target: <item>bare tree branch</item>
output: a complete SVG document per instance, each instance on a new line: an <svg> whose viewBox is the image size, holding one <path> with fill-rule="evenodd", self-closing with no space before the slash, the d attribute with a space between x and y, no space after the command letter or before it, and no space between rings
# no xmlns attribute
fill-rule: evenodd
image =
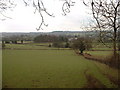
<svg viewBox="0 0 120 90"><path fill-rule="evenodd" d="M71 6L74 6L75 2L74 2L70 0L63 0L64 2L62 6L63 15L67 15L65 14L70 13L70 10Z"/></svg>
<svg viewBox="0 0 120 90"><path fill-rule="evenodd" d="M5 14L7 10L11 10L16 7L16 5L13 0L0 0L0 15L2 15L4 17L0 19L3 20L5 20L7 18L12 19L12 18L6 15Z"/></svg>
<svg viewBox="0 0 120 90"><path fill-rule="evenodd" d="M47 27L49 25L45 23L45 21L43 13L47 14L49 16L54 17L54 15L49 13L46 9L42 0L36 0L38 1L32 0L32 5L35 9L34 14L35 12L36 14L37 10L40 16L42 21L41 22L38 28L35 29L39 30L43 30L42 25L43 27L43 25ZM24 0L23 1L27 7L29 4L30 3Z"/></svg>

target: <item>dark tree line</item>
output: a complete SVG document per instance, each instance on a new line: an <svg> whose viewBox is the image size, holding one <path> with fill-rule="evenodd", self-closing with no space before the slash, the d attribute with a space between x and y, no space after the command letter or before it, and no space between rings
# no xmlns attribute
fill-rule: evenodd
<svg viewBox="0 0 120 90"><path fill-rule="evenodd" d="M60 36L50 35L40 35L34 38L34 42L36 43L49 42L67 42L68 40L68 38L64 36Z"/></svg>

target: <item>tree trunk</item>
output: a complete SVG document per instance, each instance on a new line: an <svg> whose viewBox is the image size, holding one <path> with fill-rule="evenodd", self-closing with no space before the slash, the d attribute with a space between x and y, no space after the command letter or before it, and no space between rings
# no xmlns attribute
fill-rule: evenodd
<svg viewBox="0 0 120 90"><path fill-rule="evenodd" d="M83 50L82 51L81 49L80 54L83 54Z"/></svg>
<svg viewBox="0 0 120 90"><path fill-rule="evenodd" d="M116 43L117 35L116 31L117 31L115 27L114 30L114 36L113 43L114 55L114 56L115 61L117 56L117 52Z"/></svg>
<svg viewBox="0 0 120 90"><path fill-rule="evenodd" d="M116 50L117 52L116 48L117 50L116 46L117 42L117 29L116 25L117 19L117 14L118 12L117 11L118 7L116 7L114 13L115 14L114 19L113 28L114 26L114 36L113 34L114 38L113 36L113 42L114 54L114 58L116 61L117 54Z"/></svg>
<svg viewBox="0 0 120 90"><path fill-rule="evenodd" d="M117 52L116 47L116 40L114 40L113 43L114 55L115 61L116 59L116 55L117 54L116 50Z"/></svg>

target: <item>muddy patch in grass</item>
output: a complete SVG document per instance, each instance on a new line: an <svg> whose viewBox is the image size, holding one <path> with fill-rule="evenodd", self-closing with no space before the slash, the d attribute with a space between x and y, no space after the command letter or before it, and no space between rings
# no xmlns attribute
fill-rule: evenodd
<svg viewBox="0 0 120 90"><path fill-rule="evenodd" d="M87 74L87 69L84 73L87 80L87 85L84 86L84 88L106 88L106 86L104 85L98 80L96 78L89 74Z"/></svg>

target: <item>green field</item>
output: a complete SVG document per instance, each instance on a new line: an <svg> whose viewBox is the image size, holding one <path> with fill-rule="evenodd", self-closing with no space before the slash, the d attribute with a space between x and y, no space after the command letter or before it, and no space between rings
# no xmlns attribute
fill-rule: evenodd
<svg viewBox="0 0 120 90"><path fill-rule="evenodd" d="M4 48L11 49L26 49L24 50L29 49L27 50L31 49L29 50L34 49L51 49L48 47L49 43L44 43L42 44L40 43L41 44L37 43L33 44L35 43L31 43L29 44L6 44L6 47ZM53 49L53 48L52 47L52 49Z"/></svg>
<svg viewBox="0 0 120 90"><path fill-rule="evenodd" d="M91 83L87 81L86 74L93 77L94 78L101 84L108 88L119 87L112 82L110 80L105 74L106 73L116 78L118 78L118 71L117 71L114 69L110 68L107 66L98 62L90 61L81 56L76 55L74 51L72 50L3 50L3 59L2 63L3 71L2 69L3 79L3 88L47 88L82 88L92 84L96 82Z"/></svg>
<svg viewBox="0 0 120 90"><path fill-rule="evenodd" d="M85 53L88 53L92 55L93 56L97 56L102 58L106 58L112 55L113 53L113 51L85 51Z"/></svg>
<svg viewBox="0 0 120 90"><path fill-rule="evenodd" d="M27 44L4 44L7 46L4 48L8 49L12 49L21 50L49 50L53 49L51 50L56 49L54 50L61 49L70 49L68 48L59 48L51 47L47 47L50 46L48 45L52 43L25 43Z"/></svg>

